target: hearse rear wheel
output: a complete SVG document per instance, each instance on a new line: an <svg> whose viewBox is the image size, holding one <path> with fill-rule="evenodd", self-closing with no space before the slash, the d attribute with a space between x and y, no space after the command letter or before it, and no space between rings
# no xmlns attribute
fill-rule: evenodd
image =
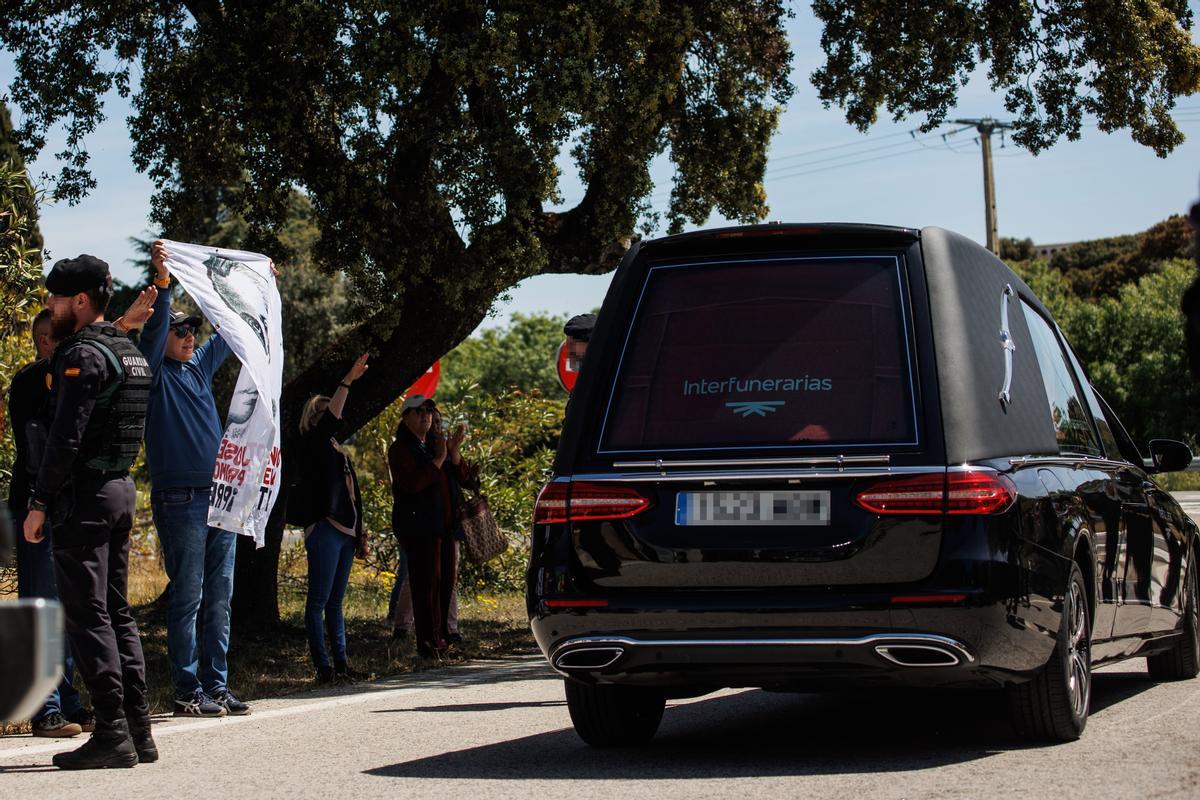
<svg viewBox="0 0 1200 800"><path fill-rule="evenodd" d="M1197 561L1197 553L1193 551L1190 565L1185 582L1185 613L1182 622L1182 632L1171 649L1146 658L1149 673L1152 678L1158 681L1191 679L1200 673L1200 601L1198 596Z"/></svg>
<svg viewBox="0 0 1200 800"><path fill-rule="evenodd" d="M1092 680L1090 643L1091 619L1086 587L1078 564L1072 564L1063 604L1063 613L1055 648L1049 661L1031 681L1009 687L1010 708L1014 725L1019 732L1032 738L1045 741L1072 741L1079 738L1085 728L1089 711Z"/></svg>
<svg viewBox="0 0 1200 800"><path fill-rule="evenodd" d="M639 745L648 742L657 731L665 708L665 697L662 692L646 688L602 684L592 685L568 679L563 682L569 711L576 733L589 745L600 747Z"/></svg>

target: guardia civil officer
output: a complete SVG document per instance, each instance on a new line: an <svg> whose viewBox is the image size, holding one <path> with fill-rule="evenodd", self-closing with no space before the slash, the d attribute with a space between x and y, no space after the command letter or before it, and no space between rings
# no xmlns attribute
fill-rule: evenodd
<svg viewBox="0 0 1200 800"><path fill-rule="evenodd" d="M50 396L43 418L45 440L24 526L24 538L33 544L41 540L44 521L49 517L58 589L77 666L91 695L97 723L91 738L79 749L55 755L52 763L64 769L130 767L159 757L150 730L143 657L138 630L127 596L128 555L136 491L128 472L141 446L151 376L147 361L127 337L103 318L113 289L108 264L91 255L57 261L46 279L53 337L59 342L50 365Z"/></svg>

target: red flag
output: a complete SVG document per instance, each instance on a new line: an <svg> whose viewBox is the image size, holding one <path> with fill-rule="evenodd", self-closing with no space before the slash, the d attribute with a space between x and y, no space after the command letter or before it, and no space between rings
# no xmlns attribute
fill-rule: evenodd
<svg viewBox="0 0 1200 800"><path fill-rule="evenodd" d="M438 386L440 374L440 360L434 362L426 371L422 376L417 379L414 383L404 394L407 396L413 394L420 394L430 398L434 397Z"/></svg>

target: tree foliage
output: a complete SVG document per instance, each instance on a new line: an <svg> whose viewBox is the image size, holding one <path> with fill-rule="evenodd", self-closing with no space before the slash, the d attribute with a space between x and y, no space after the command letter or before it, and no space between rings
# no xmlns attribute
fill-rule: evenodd
<svg viewBox="0 0 1200 800"><path fill-rule="evenodd" d="M1153 437L1187 439L1195 445L1200 435L1200 392L1188 372L1179 300L1195 271L1185 254L1190 251L1186 221L1174 216L1144 232L1079 243L1060 258L1010 262L1054 315L1098 390L1104 395L1141 448Z"/></svg>
<svg viewBox="0 0 1200 800"><path fill-rule="evenodd" d="M516 313L507 326L487 328L462 342L442 359L438 398L442 400L460 400L469 395L497 396L516 388L525 392L538 391L542 397L565 400L567 395L558 382L556 363L557 350L564 338L563 329L565 317L542 314L529 315Z"/></svg>
<svg viewBox="0 0 1200 800"><path fill-rule="evenodd" d="M1190 258L1192 251L1192 231L1187 219L1180 215L1174 215L1143 232L1080 242L1054 254L1049 261L1049 266L1063 277L1071 293L1080 298L1091 299L1117 296L1123 287L1159 270L1167 260ZM1032 241L1027 248L1015 240L1002 240L1002 256L1011 261L1021 261L1034 257ZM1005 241L1015 243L1006 246Z"/></svg>
<svg viewBox="0 0 1200 800"><path fill-rule="evenodd" d="M1164 157L1185 139L1169 114L1178 98L1200 90L1200 52L1189 36L1193 18L1186 0L1049 0L932 0L918 4L897 0L814 0L813 11L825 26L821 43L828 59L812 76L823 102L846 108L848 120L863 130L875 122L881 105L896 119L923 112L928 129L942 122L955 105L958 92L976 68L986 65L990 86L1004 93L1006 110L1016 116L1013 140L1036 154L1062 137L1079 139L1085 114L1094 116L1103 132L1129 128L1133 139Z"/></svg>
<svg viewBox="0 0 1200 800"><path fill-rule="evenodd" d="M8 108L0 102L0 336L22 331L41 305L42 289L41 285L42 239L37 222L37 209L43 194L36 190L28 179L24 161L12 137L12 127ZM7 375L2 384L7 387Z"/></svg>
<svg viewBox="0 0 1200 800"><path fill-rule="evenodd" d="M1178 300L1194 275L1192 263L1179 259L1160 264L1160 269L1120 288L1115 296L1101 298L1096 302L1070 301L1058 319L1097 388L1106 397L1143 451L1150 438L1189 439L1195 446L1200 429L1200 393L1189 372L1184 347L1182 318Z"/></svg>

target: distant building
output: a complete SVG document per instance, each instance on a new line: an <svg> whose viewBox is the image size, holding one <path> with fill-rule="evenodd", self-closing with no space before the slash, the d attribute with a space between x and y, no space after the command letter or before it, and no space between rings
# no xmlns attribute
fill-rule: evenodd
<svg viewBox="0 0 1200 800"><path fill-rule="evenodd" d="M1076 242L1069 242L1065 243L1040 244L1034 245L1033 254L1034 259L1050 261L1056 255L1067 251L1079 243Z"/></svg>

